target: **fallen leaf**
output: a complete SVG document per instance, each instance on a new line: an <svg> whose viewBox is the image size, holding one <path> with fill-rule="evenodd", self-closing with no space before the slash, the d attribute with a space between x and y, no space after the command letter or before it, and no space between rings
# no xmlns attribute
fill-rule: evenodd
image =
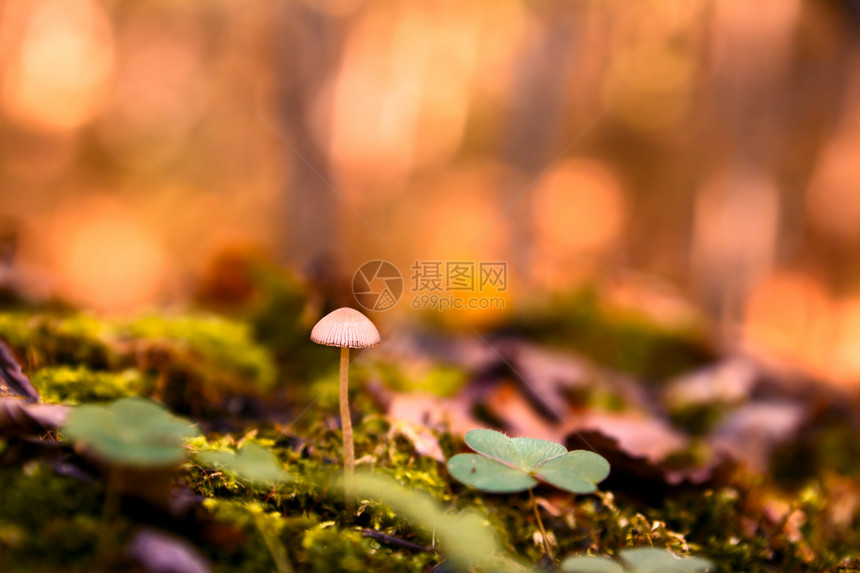
<svg viewBox="0 0 860 573"><path fill-rule="evenodd" d="M0 398L0 434L7 436L36 436L46 431L55 429L64 423L69 411L68 407L61 405L35 404L25 402L22 398Z"/></svg>
<svg viewBox="0 0 860 573"><path fill-rule="evenodd" d="M546 416L558 421L564 420L569 414L569 404L566 396L571 390L584 387L588 382L587 369L583 361L570 354L547 350L526 342L515 340L506 340L493 345L511 372L512 376L520 385L524 393L538 408Z"/></svg>
<svg viewBox="0 0 860 573"><path fill-rule="evenodd" d="M12 393L23 397L30 402L38 402L40 398L39 392L33 385L29 379L23 371L19 361L10 345L4 341L0 339L0 394Z"/></svg>
<svg viewBox="0 0 860 573"><path fill-rule="evenodd" d="M676 470L654 462L645 457L634 455L620 445L617 440L599 431L591 430L581 430L570 434L564 442L569 449L588 449L601 455L609 462L611 470L608 478L601 485L602 489L617 492L623 492L650 503L659 504L668 496L675 492L687 489L697 490L724 482L734 469L729 460L719 460L704 467Z"/></svg>
<svg viewBox="0 0 860 573"><path fill-rule="evenodd" d="M487 393L482 403L490 412L493 416L503 423L507 432L513 435L526 436L553 441L561 441L565 433L564 428L559 424L549 420L535 409L530 401L524 397L519 386L510 381L500 381L492 391Z"/></svg>
<svg viewBox="0 0 860 573"><path fill-rule="evenodd" d="M668 383L664 392L664 401L668 404L675 406L683 406L704 404L709 405L717 403L737 403L747 398L753 389L758 375L758 369L749 359L738 357L683 375Z"/></svg>
<svg viewBox="0 0 860 573"><path fill-rule="evenodd" d="M186 540L155 530L146 528L140 531L133 537L127 550L127 555L136 560L150 573L210 573L212 569L206 558L192 545Z"/></svg>
<svg viewBox="0 0 860 573"><path fill-rule="evenodd" d="M412 423L402 420L395 420L392 425L389 434L389 438L400 435L404 437L412 443L417 453L422 456L430 457L442 463L446 461L445 457L441 449L437 436L425 425Z"/></svg>
<svg viewBox="0 0 860 573"><path fill-rule="evenodd" d="M801 404L785 401L764 402L760 401L746 404L729 413L723 423L715 430L710 439L710 443L716 452L724 453L745 464L752 470L762 472L768 468L772 453L777 446L795 437L805 420L805 409Z"/></svg>
<svg viewBox="0 0 860 573"><path fill-rule="evenodd" d="M616 441L619 447L633 457L645 458L653 463L659 463L665 460L670 454L684 450L689 444L689 439L662 419L629 412L617 413L592 412L572 420L570 426L570 431L596 431Z"/></svg>
<svg viewBox="0 0 860 573"><path fill-rule="evenodd" d="M471 415L472 402L459 397L443 398L423 393L395 393L378 385L368 384L367 390L382 407L393 421L402 421L417 425L423 425L436 430L447 431L461 435L472 429L480 426L479 421Z"/></svg>

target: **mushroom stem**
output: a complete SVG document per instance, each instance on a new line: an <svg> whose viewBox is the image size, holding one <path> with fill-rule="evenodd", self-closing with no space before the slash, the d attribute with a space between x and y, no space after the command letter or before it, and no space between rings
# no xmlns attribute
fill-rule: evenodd
<svg viewBox="0 0 860 573"><path fill-rule="evenodd" d="M342 347L340 359L340 383L339 400L343 439L344 461L344 485L346 505L348 509L352 509L354 500L353 489L353 480L355 460L353 432L348 401L348 383L349 347Z"/></svg>

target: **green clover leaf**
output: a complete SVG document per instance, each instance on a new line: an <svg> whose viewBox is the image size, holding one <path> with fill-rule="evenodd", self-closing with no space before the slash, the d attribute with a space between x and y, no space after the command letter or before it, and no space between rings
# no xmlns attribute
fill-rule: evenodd
<svg viewBox="0 0 860 573"><path fill-rule="evenodd" d="M271 451L260 445L252 443L247 443L237 453L225 450L219 451L212 451L200 453L198 457L203 464L211 466L219 466L236 475L241 479L256 483L265 483L282 481L290 478L288 473L283 470L280 464Z"/></svg>
<svg viewBox="0 0 860 573"><path fill-rule="evenodd" d="M602 456L585 450L567 451L565 447L554 442L530 438L511 438L491 430L479 429L468 432L465 437L466 443L478 454L458 454L448 461L448 469L452 476L460 482L485 492L496 493L514 493L528 490L536 486L541 481L570 492L583 494L595 492L597 484L609 475L609 464Z"/></svg>
<svg viewBox="0 0 860 573"><path fill-rule="evenodd" d="M697 557L681 558L666 550L648 547L622 550L619 552L621 559L628 563L636 573L690 573L703 571L714 567L712 563L706 559Z"/></svg>
<svg viewBox="0 0 860 573"><path fill-rule="evenodd" d="M698 557L690 557L682 558L664 549L648 547L620 550L620 559L626 564L626 568L609 558L600 556L577 556L569 557L561 563L561 573L698 573L714 568L713 564L709 560Z"/></svg>
<svg viewBox="0 0 860 573"><path fill-rule="evenodd" d="M457 454L448 461L448 469L452 476L460 482L485 492L496 493L514 493L524 491L535 487L539 482L519 468L512 468L498 461L476 454Z"/></svg>
<svg viewBox="0 0 860 573"><path fill-rule="evenodd" d="M562 564L561 569L562 573L626 573L625 569L619 564L608 557L600 556L591 556L581 555L566 558Z"/></svg>
<svg viewBox="0 0 860 573"><path fill-rule="evenodd" d="M185 455L183 441L199 434L195 426L185 419L175 416L159 404L142 398L125 398L106 405L81 405L72 409L62 429L64 435L83 446L108 463L133 467L161 467L175 465L181 462Z"/></svg>

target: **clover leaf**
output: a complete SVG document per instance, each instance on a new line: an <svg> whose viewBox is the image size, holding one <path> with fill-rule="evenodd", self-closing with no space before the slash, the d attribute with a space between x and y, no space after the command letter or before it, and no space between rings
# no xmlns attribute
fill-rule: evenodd
<svg viewBox="0 0 860 573"><path fill-rule="evenodd" d="M159 404L142 398L125 398L106 405L81 405L72 409L62 429L64 435L85 447L98 457L111 464L138 467L161 467L175 465L183 460L185 453L182 441L199 434L195 426L185 419L175 416Z"/></svg>
<svg viewBox="0 0 860 573"><path fill-rule="evenodd" d="M630 565L632 569L638 573L689 573L703 571L714 567L709 560L698 557L681 558L666 550L656 548L646 547L623 550L619 552L621 559Z"/></svg>
<svg viewBox="0 0 860 573"><path fill-rule="evenodd" d="M569 557L562 562L561 569L562 573L695 573L706 571L715 567L709 560L698 557L689 557L683 558L663 549L648 547L621 550L619 554L626 567L606 557L590 556L577 556Z"/></svg>
<svg viewBox="0 0 860 573"><path fill-rule="evenodd" d="M601 556L579 555L577 556L569 557L562 562L561 569L562 573L629 573L620 564L608 557Z"/></svg>
<svg viewBox="0 0 860 573"><path fill-rule="evenodd" d="M543 482L573 493L586 494L596 491L596 485L609 475L609 464L603 457L593 452L582 450L567 451L564 446L550 441L524 437L510 438L499 432L478 428L467 433L465 437L466 444L478 454L457 454L449 460L447 466L452 476L462 483L483 491L493 493L514 493L528 490Z"/></svg>
<svg viewBox="0 0 860 573"><path fill-rule="evenodd" d="M227 450L203 452L198 457L202 463L212 466L219 466L236 475L241 479L257 483L278 482L289 478L289 474L283 470L280 464L272 452L263 446L249 442L236 453Z"/></svg>

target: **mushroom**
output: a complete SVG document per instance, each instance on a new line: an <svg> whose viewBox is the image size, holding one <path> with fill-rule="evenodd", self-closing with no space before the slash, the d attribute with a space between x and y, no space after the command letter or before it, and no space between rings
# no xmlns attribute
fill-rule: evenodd
<svg viewBox="0 0 860 573"><path fill-rule="evenodd" d="M371 347L380 343L380 335L373 323L362 313L352 308L344 307L333 311L318 321L311 331L310 339L316 343L328 346L341 347L339 400L343 437L344 461L344 485L346 494L347 506L352 506L352 477L354 473L355 460L353 432L348 402L348 383L349 349Z"/></svg>

